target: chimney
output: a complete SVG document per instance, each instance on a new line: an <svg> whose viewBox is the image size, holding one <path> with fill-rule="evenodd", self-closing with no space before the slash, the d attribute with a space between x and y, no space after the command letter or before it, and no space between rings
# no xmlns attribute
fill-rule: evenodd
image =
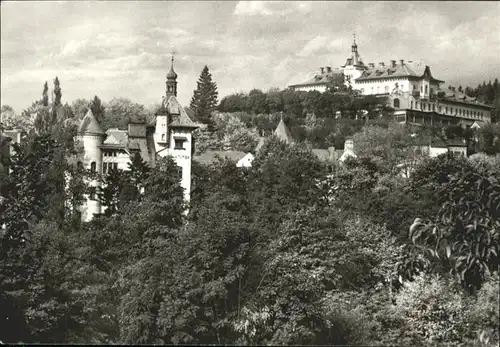
<svg viewBox="0 0 500 347"><path fill-rule="evenodd" d="M384 62L380 62L379 65L379 67L384 68L385 67L385 63Z"/></svg>
<svg viewBox="0 0 500 347"><path fill-rule="evenodd" d="M396 61L394 60L389 61L391 62L391 68L395 68L396 66Z"/></svg>
<svg viewBox="0 0 500 347"><path fill-rule="evenodd" d="M320 73L323 74L324 72L324 67L320 67Z"/></svg>
<svg viewBox="0 0 500 347"><path fill-rule="evenodd" d="M332 71L330 66L327 66L326 69L327 69L327 73L331 73Z"/></svg>
<svg viewBox="0 0 500 347"><path fill-rule="evenodd" d="M403 66L404 64L404 60L402 59L400 59L400 65Z"/></svg>
<svg viewBox="0 0 500 347"><path fill-rule="evenodd" d="M369 68L374 68L374 63L370 63L368 64Z"/></svg>

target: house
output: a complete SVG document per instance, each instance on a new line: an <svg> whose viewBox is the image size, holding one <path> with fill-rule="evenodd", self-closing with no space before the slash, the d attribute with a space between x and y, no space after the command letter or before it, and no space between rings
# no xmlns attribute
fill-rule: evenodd
<svg viewBox="0 0 500 347"><path fill-rule="evenodd" d="M81 145L83 150L77 159L77 164L94 173L105 174L111 170L127 170L132 156L138 153L146 163L154 167L158 158L172 156L176 163L181 169L181 185L184 189L185 200L189 202L191 187L191 167L192 155L194 147L192 133L198 126L191 120L186 111L177 100L177 75L173 68L173 57L171 66L166 78L166 93L162 100L161 106L156 115L156 125L130 122L127 130L111 129L104 131L90 109L82 120L75 138L76 145ZM90 192L82 209L82 220L87 221L91 220L95 214L99 214L103 212L101 204L95 193L100 184L99 180L91 179L88 183L90 187Z"/></svg>
<svg viewBox="0 0 500 347"><path fill-rule="evenodd" d="M420 61L391 60L387 62L371 63L365 64L358 51L358 46L354 38L350 53L345 62L339 69L321 68L319 73L301 83L293 84L289 86L292 90L305 91L315 90L324 92L332 78L340 74L345 75L345 84L350 86L362 95L373 95L387 98L388 105L394 109L394 116L397 121L417 125L452 125L471 126L478 121L490 123L492 107L479 102L476 98L468 96L452 87L446 88L441 87L445 82L434 77L429 66Z"/></svg>

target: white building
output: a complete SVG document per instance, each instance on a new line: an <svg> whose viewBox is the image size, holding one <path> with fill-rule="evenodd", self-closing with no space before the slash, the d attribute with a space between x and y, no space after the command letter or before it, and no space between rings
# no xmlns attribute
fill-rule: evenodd
<svg viewBox="0 0 500 347"><path fill-rule="evenodd" d="M156 125L150 125L142 123L128 123L128 130L110 129L105 133L90 109L81 123L75 140L83 146L83 152L78 159L78 164L91 171L98 174L106 174L110 169L127 170L132 156L139 153L145 162L154 167L158 157L172 156L182 171L181 185L184 189L185 200L189 201L191 188L191 159L194 148L192 133L198 126L190 119L185 110L179 103L177 99L177 75L173 69L173 58L172 65L167 75L166 88L166 94L163 98L161 106L156 115ZM87 221L91 220L94 214L99 214L103 212L101 204L96 195L95 189L91 188L85 204L82 208L82 220ZM99 182L95 180L90 180L89 185L97 189Z"/></svg>
<svg viewBox="0 0 500 347"><path fill-rule="evenodd" d="M291 85L291 90L304 91L316 90L322 92L326 91L329 82L336 76L344 74L346 83L363 95L372 95L388 97L388 102L394 110L394 115L398 121L418 125L460 125L469 127L478 121L490 124L492 107L481 103L475 99L453 89L441 89L442 81L433 77L430 67L421 62L398 60L392 60L388 63L384 62L365 64L360 57L355 40L351 47L351 52L340 69L333 70L329 67L320 69L320 73L302 83Z"/></svg>

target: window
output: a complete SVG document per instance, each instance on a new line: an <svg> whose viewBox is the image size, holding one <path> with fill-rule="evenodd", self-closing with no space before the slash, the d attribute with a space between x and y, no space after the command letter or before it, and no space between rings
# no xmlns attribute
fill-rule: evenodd
<svg viewBox="0 0 500 347"><path fill-rule="evenodd" d="M442 111L442 106L438 106L438 112L441 113Z"/></svg>
<svg viewBox="0 0 500 347"><path fill-rule="evenodd" d="M413 109L413 101L411 101L410 106L411 109Z"/></svg>
<svg viewBox="0 0 500 347"><path fill-rule="evenodd" d="M182 150L184 149L184 145L183 144L185 140L186 139L180 138L174 138L174 149Z"/></svg>
<svg viewBox="0 0 500 347"><path fill-rule="evenodd" d="M415 104L415 108L418 109L418 103L416 100Z"/></svg>
<svg viewBox="0 0 500 347"><path fill-rule="evenodd" d="M389 87L387 86L385 86L385 93L389 93Z"/></svg>
<svg viewBox="0 0 500 347"><path fill-rule="evenodd" d="M400 103L399 99L395 98L393 102L394 108L398 108L400 107Z"/></svg>
<svg viewBox="0 0 500 347"><path fill-rule="evenodd" d="M105 174L107 173L107 164L109 163L104 162L103 165L103 171L102 169L104 175Z"/></svg>
<svg viewBox="0 0 500 347"><path fill-rule="evenodd" d="M167 135L163 134L162 134L161 138L163 142L165 140L165 136Z"/></svg>
<svg viewBox="0 0 500 347"><path fill-rule="evenodd" d="M118 168L118 163L112 163L113 167L113 170L117 170Z"/></svg>
<svg viewBox="0 0 500 347"><path fill-rule="evenodd" d="M84 168L83 163L80 161L78 161L77 164L77 169L79 170L83 170Z"/></svg>
<svg viewBox="0 0 500 347"><path fill-rule="evenodd" d="M374 87L371 87L371 93L374 94Z"/></svg>
<svg viewBox="0 0 500 347"><path fill-rule="evenodd" d="M429 93L428 92L428 87L426 84L425 89L425 94Z"/></svg>
<svg viewBox="0 0 500 347"><path fill-rule="evenodd" d="M380 94L380 88L381 87L377 86L377 94Z"/></svg>
<svg viewBox="0 0 500 347"><path fill-rule="evenodd" d="M96 172L96 162L92 162L91 165L91 172L94 173Z"/></svg>
<svg viewBox="0 0 500 347"><path fill-rule="evenodd" d="M445 113L448 113L448 107L445 108Z"/></svg>
<svg viewBox="0 0 500 347"><path fill-rule="evenodd" d="M92 200L96 200L96 188L94 187L89 187L89 199Z"/></svg>
<svg viewBox="0 0 500 347"><path fill-rule="evenodd" d="M425 112L427 104L423 103L422 104L422 110L424 110Z"/></svg>

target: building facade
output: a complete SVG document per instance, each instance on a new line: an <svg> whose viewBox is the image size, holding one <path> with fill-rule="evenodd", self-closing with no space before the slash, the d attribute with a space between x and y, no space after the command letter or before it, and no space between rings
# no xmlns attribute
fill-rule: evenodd
<svg viewBox="0 0 500 347"><path fill-rule="evenodd" d="M177 100L177 75L173 70L173 58L170 70L167 74L166 92L156 116L156 121L154 125L129 122L127 131L114 128L104 131L90 109L81 122L75 141L84 149L78 159L78 165L97 174L105 174L112 170L128 170L132 157L138 153L147 164L154 168L157 160L162 157L171 156L182 171L181 185L184 189L185 200L189 202L191 187L191 163L194 146L192 132L198 127L189 117L185 110ZM92 179L88 181L90 189L85 204L81 207L82 220L90 221L95 214L100 214L104 212L96 193L100 183L97 179Z"/></svg>
<svg viewBox="0 0 500 347"><path fill-rule="evenodd" d="M417 125L458 125L469 127L478 121L490 124L492 108L452 88L448 89L442 88L443 81L433 77L430 67L421 62L398 60L392 60L388 63L380 62L376 65L372 63L365 64L359 55L357 43L354 41L351 47L351 52L340 69L333 70L329 67L320 69L320 73L316 74L313 78L301 83L289 86L292 90L303 91L316 90L322 92L326 91L328 85L331 80L340 74L345 75L345 83L363 95L372 95L386 97L390 106L394 109L395 118L399 121Z"/></svg>

